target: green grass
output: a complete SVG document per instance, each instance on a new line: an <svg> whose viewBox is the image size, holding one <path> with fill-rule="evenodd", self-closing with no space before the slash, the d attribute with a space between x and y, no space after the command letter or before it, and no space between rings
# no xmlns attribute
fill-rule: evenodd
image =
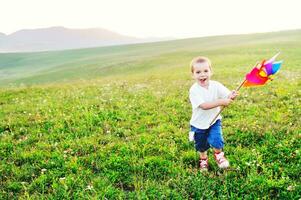
<svg viewBox="0 0 301 200"><path fill-rule="evenodd" d="M1 74L9 74L0 79L1 86L0 93L0 199L15 199L19 198L40 199L98 198L117 199L199 199L203 198L230 199L301 199L300 177L301 113L300 67L301 41L300 30L276 33L200 38L158 43L53 52L18 54L0 54L0 64ZM218 169L210 152L210 170L208 174L199 173L197 167L197 155L192 144L188 142L188 133L191 110L187 92L194 81L190 78L189 63L194 56L201 55L207 56L213 61L214 80L218 80L231 89L235 89L255 62L272 56L281 50L279 58L285 60L282 68L273 81L263 87L242 88L236 101L223 112L223 130L226 143L225 152L231 163L231 170L223 171Z"/></svg>

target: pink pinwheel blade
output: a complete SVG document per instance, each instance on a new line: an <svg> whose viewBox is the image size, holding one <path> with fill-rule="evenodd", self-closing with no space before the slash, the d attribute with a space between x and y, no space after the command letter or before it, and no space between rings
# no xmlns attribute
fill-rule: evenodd
<svg viewBox="0 0 301 200"><path fill-rule="evenodd" d="M260 71L261 70L257 68L253 68L253 69L250 73L246 75L246 79L247 81L256 85L261 85L265 84L265 83L268 79L267 77L263 77L259 75Z"/></svg>

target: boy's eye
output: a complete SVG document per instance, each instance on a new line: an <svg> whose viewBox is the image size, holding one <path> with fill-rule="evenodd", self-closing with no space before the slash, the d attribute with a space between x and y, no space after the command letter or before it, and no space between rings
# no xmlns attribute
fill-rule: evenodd
<svg viewBox="0 0 301 200"><path fill-rule="evenodd" d="M204 72L208 72L208 70L204 70Z"/></svg>

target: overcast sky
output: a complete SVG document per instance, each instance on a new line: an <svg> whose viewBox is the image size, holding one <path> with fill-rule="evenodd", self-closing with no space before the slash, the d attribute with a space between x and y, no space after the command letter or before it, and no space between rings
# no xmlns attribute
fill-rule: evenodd
<svg viewBox="0 0 301 200"><path fill-rule="evenodd" d="M213 35L264 32L301 28L301 0L23 0L0 0L0 32L7 34L23 29L41 28L53 26L63 26L69 28L103 28L126 35L138 37L168 37L183 38Z"/></svg>

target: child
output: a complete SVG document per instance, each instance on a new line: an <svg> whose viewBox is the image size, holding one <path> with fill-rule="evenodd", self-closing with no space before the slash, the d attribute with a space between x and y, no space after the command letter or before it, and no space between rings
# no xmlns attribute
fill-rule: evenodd
<svg viewBox="0 0 301 200"><path fill-rule="evenodd" d="M226 168L230 165L227 159L226 159L222 150L224 146L224 143L222 135L221 122L221 116L219 115L214 122L210 125L211 122L219 111L221 106L228 106L235 98L238 95L236 91L230 91L220 83L216 81L210 80L212 73L211 61L205 57L196 57L191 62L191 68L192 76L196 82L190 87L189 96L192 106L192 116L190 122L191 128L191 132L194 132L195 149L200 152L200 171L208 170L208 162L207 151L211 146L214 151L214 157L217 163L220 168Z"/></svg>

